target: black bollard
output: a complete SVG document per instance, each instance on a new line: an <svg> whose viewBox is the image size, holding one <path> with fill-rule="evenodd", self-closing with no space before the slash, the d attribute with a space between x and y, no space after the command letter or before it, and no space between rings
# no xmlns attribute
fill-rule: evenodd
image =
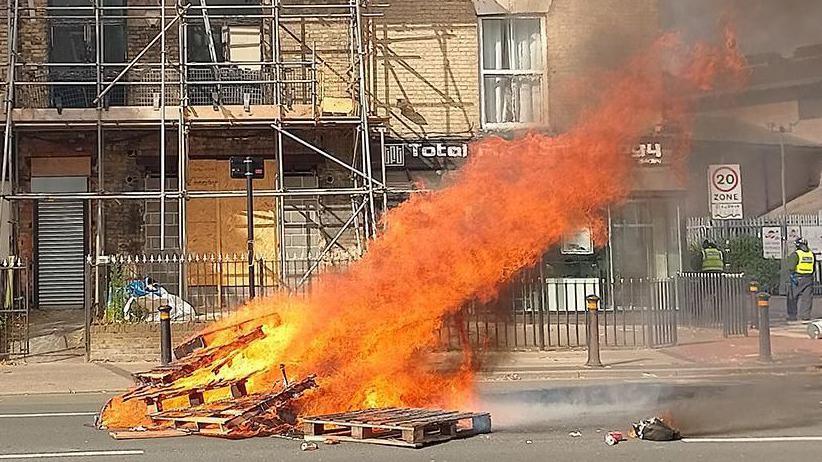
<svg viewBox="0 0 822 462"><path fill-rule="evenodd" d="M751 308L749 311L749 317L750 317L748 325L752 328L758 328L758 316L757 294L759 291L759 283L754 280L749 282L750 303Z"/></svg>
<svg viewBox="0 0 822 462"><path fill-rule="evenodd" d="M759 361L768 362L772 361L771 350L769 312L769 302L770 294L761 291L757 296L757 303L759 315Z"/></svg>
<svg viewBox="0 0 822 462"><path fill-rule="evenodd" d="M172 354L171 341L171 332L170 315L171 307L167 305L159 306L160 320L160 330L161 352L161 364L166 365L170 363Z"/></svg>
<svg viewBox="0 0 822 462"><path fill-rule="evenodd" d="M586 299L588 314L587 338L588 358L585 366L592 367L603 367L600 357L600 348L598 322L598 311L600 298L595 295L589 295Z"/></svg>

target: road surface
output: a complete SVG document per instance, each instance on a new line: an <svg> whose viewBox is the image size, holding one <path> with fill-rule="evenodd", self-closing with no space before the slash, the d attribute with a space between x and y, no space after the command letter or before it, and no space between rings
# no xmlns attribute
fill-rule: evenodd
<svg viewBox="0 0 822 462"><path fill-rule="evenodd" d="M233 441L192 436L168 439L117 441L92 426L93 414L109 396L102 394L77 394L0 397L0 460L173 461L372 461L422 461L593 460L605 457L610 461L730 461L815 460L822 451L822 374L794 376L740 377L686 382L658 381L575 383L551 382L503 382L481 385L482 408L492 413L494 433L415 450L360 444L321 445L317 451L301 452L299 442L273 438L261 438ZM733 438L711 442L682 442L660 443L630 440L612 448L603 443L604 430L627 430L631 421L666 410L678 423L687 437ZM759 441L764 437L809 437L805 440ZM568 434L577 429L583 434L575 439Z"/></svg>

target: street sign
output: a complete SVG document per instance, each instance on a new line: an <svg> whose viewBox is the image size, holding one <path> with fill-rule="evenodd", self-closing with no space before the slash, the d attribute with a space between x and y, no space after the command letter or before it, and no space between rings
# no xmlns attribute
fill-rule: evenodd
<svg viewBox="0 0 822 462"><path fill-rule="evenodd" d="M763 258L768 259L782 259L782 228L778 226L774 227L762 227Z"/></svg>
<svg viewBox="0 0 822 462"><path fill-rule="evenodd" d="M230 177L234 179L244 179L249 176L253 179L263 179L265 175L264 168L264 161L262 157L244 156L233 156L229 159L230 167Z"/></svg>
<svg viewBox="0 0 822 462"><path fill-rule="evenodd" d="M726 219L739 219L743 218L742 196L742 185L740 167L738 164L722 164L718 165L709 165L708 171L709 179L709 201L712 218L721 220Z"/></svg>
<svg viewBox="0 0 822 462"><path fill-rule="evenodd" d="M741 203L728 204L722 203L715 204L711 204L711 215L712 219L720 220L743 219L743 211Z"/></svg>

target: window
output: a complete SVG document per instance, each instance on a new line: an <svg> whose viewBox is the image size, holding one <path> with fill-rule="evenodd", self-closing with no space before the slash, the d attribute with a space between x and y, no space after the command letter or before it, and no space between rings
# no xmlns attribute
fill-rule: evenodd
<svg viewBox="0 0 822 462"><path fill-rule="evenodd" d="M77 66L52 66L48 68L49 80L55 82L90 82L89 84L52 86L50 90L50 107L65 107L84 108L95 107L93 101L96 96L96 87L91 82L96 82L97 29L95 23L95 13L89 0L48 0L48 14L52 16L49 22L49 63L78 64ZM120 18L125 14L123 9L106 9L101 11L102 15L112 17L102 19L102 64L114 64L126 62L126 37L125 20ZM117 86L106 96L106 103L114 105L124 104L125 87ZM103 80L112 80L119 71L117 67L103 66ZM102 0L101 5L107 7L125 6L125 0Z"/></svg>
<svg viewBox="0 0 822 462"><path fill-rule="evenodd" d="M545 60L541 19L532 17L513 17L481 19L481 68L483 112L483 122L485 126L491 126L505 124L526 124L540 122L543 108L543 77Z"/></svg>

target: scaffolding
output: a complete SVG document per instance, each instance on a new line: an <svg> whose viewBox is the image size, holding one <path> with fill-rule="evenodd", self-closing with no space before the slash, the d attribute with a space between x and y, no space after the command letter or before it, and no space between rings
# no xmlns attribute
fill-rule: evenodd
<svg viewBox="0 0 822 462"><path fill-rule="evenodd" d="M276 198L280 280L286 280L285 215L288 199L331 197L350 202L351 215L327 241L312 266L295 280L296 286L304 283L347 232L355 232L360 253L377 233L380 215L388 206L388 194L398 193L387 186L383 153L384 131L376 115L369 74L373 70L372 41L375 20L384 6L362 0L166 0L162 6L138 0L6 0L7 46L4 87L4 137L0 192L11 203L46 200L84 200L88 205L91 231L88 244L94 261L104 260L105 204L110 201L160 201L160 251L166 248L166 208L175 202L179 217L175 233L181 254L187 252L187 201L194 199L244 197L242 190L188 190L191 139L201 130L245 130L274 138L276 170L274 187L255 190L255 196ZM16 172L20 159L15 138L29 132L67 131L94 131L96 180L91 192L73 193L21 191ZM156 130L158 138L159 190L106 191L105 150L108 133L130 130ZM332 187L288 188L284 181L289 155L284 145L298 146L348 174L349 183ZM78 52L86 58L68 61L54 58L54 43L45 55L21 49L21 44L36 40L54 41L55 28L71 24L90 46ZM259 29L259 59L226 59L217 45L228 24L250 25ZM311 139L322 131L349 132L354 144L344 156ZM310 28L334 23L332 42L317 45ZM119 29L124 30L123 59L112 62L109 56ZM176 138L176 164L169 175L168 136ZM207 60L192 59L194 42L202 46L203 36L207 46ZM134 28L150 32L144 44L129 35ZM329 43L348 61L324 57ZM340 94L329 96L330 80L342 88ZM95 273L95 292L100 292L100 275ZM176 188L166 184L176 177ZM32 37L47 30L47 37ZM375 156L372 142L380 148ZM0 217L3 224L11 217Z"/></svg>

